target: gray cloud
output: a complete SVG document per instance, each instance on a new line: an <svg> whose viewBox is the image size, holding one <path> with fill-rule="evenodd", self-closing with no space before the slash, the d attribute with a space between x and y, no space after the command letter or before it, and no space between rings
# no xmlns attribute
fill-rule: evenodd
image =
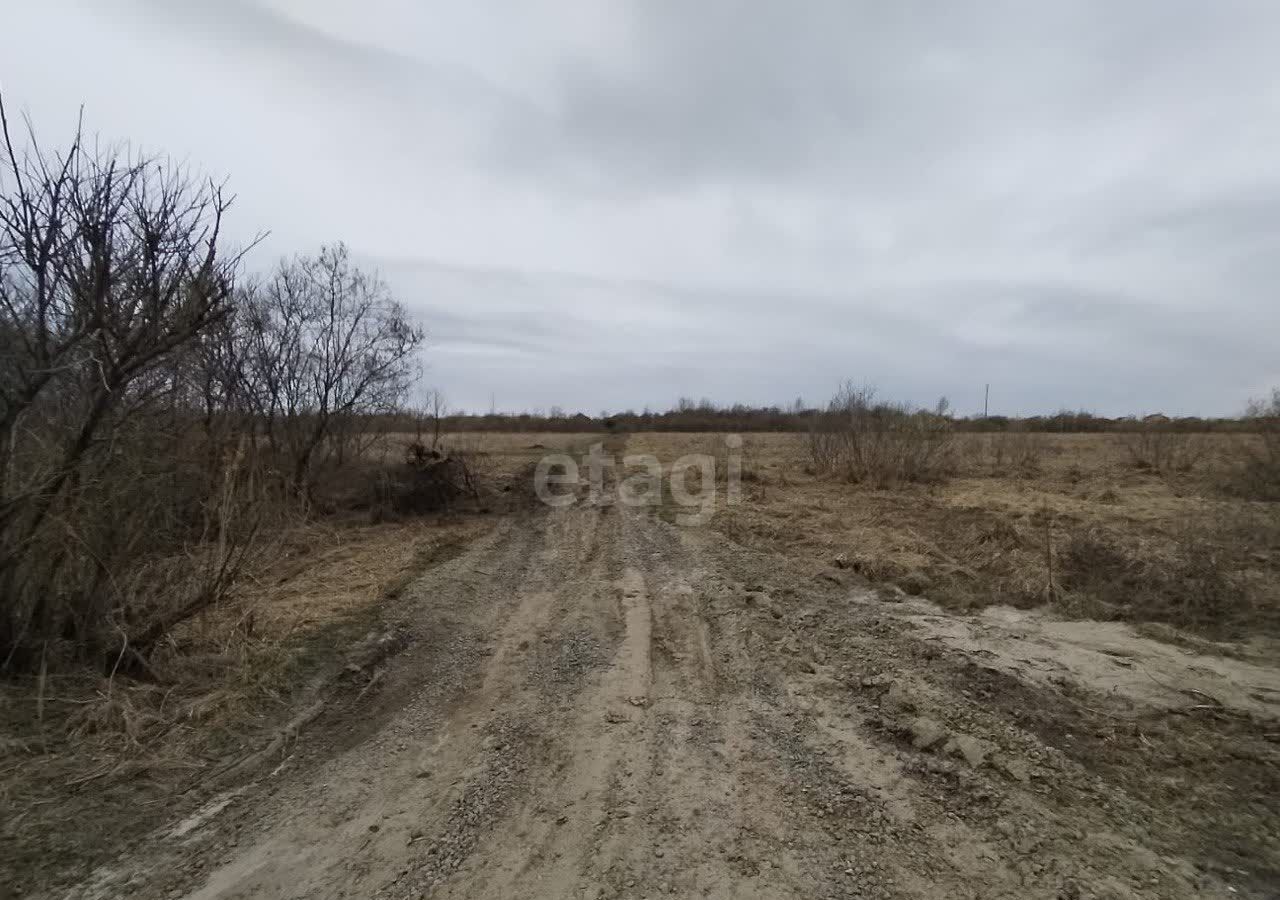
<svg viewBox="0 0 1280 900"><path fill-rule="evenodd" d="M972 411L987 380L1002 412L1085 406L1104 412L1231 413L1280 377L1272 336L1280 325L1274 294L1280 267L1280 63L1280 9L1270 2L857 2L817 0L795 3L558 0L538 5L272 0L23 4L0 37L7 100L30 111L44 131L66 129L81 101L93 126L227 173L241 197L234 225L244 237L268 227L274 235L253 261L342 238L386 275L432 333L428 376L466 406L585 408L663 406L682 394L754 402L818 399L843 377L876 381L886 393L923 403L944 392ZM72 62L52 66L51 45Z"/></svg>

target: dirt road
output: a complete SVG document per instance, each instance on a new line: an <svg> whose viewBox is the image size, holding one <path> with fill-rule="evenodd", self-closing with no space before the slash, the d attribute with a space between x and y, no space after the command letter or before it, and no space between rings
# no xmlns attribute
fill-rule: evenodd
<svg viewBox="0 0 1280 900"><path fill-rule="evenodd" d="M1255 826L1273 799L1245 794L1267 788L1268 743L1228 724L1182 715L1173 731L1131 726L1148 711L1120 698L1024 681L909 624L903 608L851 583L798 571L785 559L746 552L708 530L675 527L648 509L577 507L514 515L463 554L426 572L403 599L407 643L372 690L345 701L305 731L282 767L213 802L83 888L81 896L302 897L804 897L1129 897L1262 896L1275 868L1276 834ZM1209 733L1241 752L1192 783L1149 762ZM1214 798L1240 790L1231 810Z"/></svg>

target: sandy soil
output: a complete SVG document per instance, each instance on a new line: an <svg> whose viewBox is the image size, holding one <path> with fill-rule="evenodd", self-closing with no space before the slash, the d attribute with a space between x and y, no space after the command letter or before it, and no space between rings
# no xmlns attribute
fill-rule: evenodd
<svg viewBox="0 0 1280 900"><path fill-rule="evenodd" d="M345 697L304 731L281 764L154 834L72 893L84 897L298 898L831 897L1265 897L1280 881L1280 684L1272 667L1179 651L1115 627L1095 636L1031 614L963 617L873 591L848 576L815 573L788 557L743 548L711 529L677 527L650 510L579 506L512 514L463 553L428 570L402 597L407 644L372 690Z"/></svg>

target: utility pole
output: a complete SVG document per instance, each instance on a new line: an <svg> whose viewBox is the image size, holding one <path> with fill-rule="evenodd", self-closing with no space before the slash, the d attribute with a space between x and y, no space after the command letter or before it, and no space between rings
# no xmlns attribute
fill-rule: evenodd
<svg viewBox="0 0 1280 900"><path fill-rule="evenodd" d="M989 383L985 384L984 399L984 413L983 417L984 419L988 418L989 404Z"/></svg>

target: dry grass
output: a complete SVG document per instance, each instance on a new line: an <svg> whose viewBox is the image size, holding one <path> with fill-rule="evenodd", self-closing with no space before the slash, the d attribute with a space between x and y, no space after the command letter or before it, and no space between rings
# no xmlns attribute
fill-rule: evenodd
<svg viewBox="0 0 1280 900"><path fill-rule="evenodd" d="M1069 616L1166 623L1213 636L1280 631L1280 512L1274 505L1233 499L1220 492L1221 475L1238 461L1238 437L1195 435L1196 452L1190 466L1139 467L1125 439L1116 435L961 435L955 475L945 483L883 490L814 475L804 435L748 435L746 456L757 479L744 483L744 503L719 507L711 525L742 544L811 558L816 572L843 579L857 575L962 610L1000 603L1024 607L1050 603ZM628 451L652 452L664 460L699 449L707 436L643 434L633 436Z"/></svg>
<svg viewBox="0 0 1280 900"><path fill-rule="evenodd" d="M133 792L143 814L147 800L200 777L226 755L240 752L245 739L285 714L291 694L319 672L340 662L343 650L377 622L382 600L431 559L470 540L490 526L480 517L438 522L306 525L289 533L273 563L257 570L226 602L176 629L153 656L149 681L83 674L9 681L0 688L0 721L7 739L0 749L0 793L11 807L65 815L77 808L77 795L68 797L65 790L92 782L99 793Z"/></svg>

